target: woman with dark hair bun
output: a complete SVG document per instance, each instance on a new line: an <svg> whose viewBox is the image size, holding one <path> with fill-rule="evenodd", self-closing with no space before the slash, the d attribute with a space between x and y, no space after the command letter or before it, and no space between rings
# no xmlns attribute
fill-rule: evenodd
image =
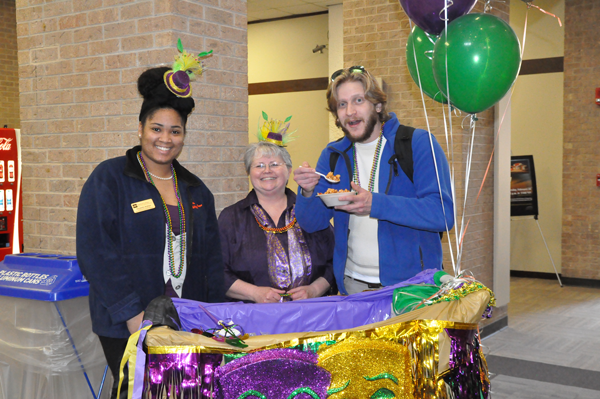
<svg viewBox="0 0 600 399"><path fill-rule="evenodd" d="M137 133L141 144L127 151L125 155L102 162L92 173L82 189L77 214L77 256L80 268L90 284L89 300L93 331L98 335L114 379L112 398L116 397L120 363L130 334L138 329L143 319L144 310L154 298L165 295L207 302L220 302L224 299L222 262L219 235L213 195L201 180L186 169L176 160L184 146L187 119L195 104L191 96L190 79L203 72L200 60L180 48L181 53L172 68L153 68L142 73L138 80L138 89L143 98Z"/></svg>

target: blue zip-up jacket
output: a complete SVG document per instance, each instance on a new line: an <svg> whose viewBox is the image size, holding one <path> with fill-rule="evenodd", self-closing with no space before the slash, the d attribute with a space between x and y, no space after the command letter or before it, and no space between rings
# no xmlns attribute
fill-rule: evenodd
<svg viewBox="0 0 600 399"><path fill-rule="evenodd" d="M151 300L165 293L165 284L163 274L163 260L165 244L165 216L159 191L147 181L135 155L142 148L138 146L127 151L126 155L105 161L97 166L84 185L79 200L76 231L77 259L82 272L90 284L89 300L93 331L100 336L116 338L126 338L130 335L125 322L144 310ZM224 302L223 271L219 232L215 210L213 195L200 179L185 169L175 160L173 165L177 175L179 189L185 213L187 262L186 276L182 289L182 298L206 302ZM155 208L136 213L132 210L132 204L152 198Z"/></svg>
<svg viewBox="0 0 600 399"><path fill-rule="evenodd" d="M387 286L409 279L425 268L441 269L443 255L439 233L452 229L454 222L449 166L444 153L434 136L421 129L415 129L412 140L414 175L414 185L396 162L388 163L394 154L394 143L399 121L394 114L390 113L391 119L385 123L383 134L387 142L383 150L380 163L378 193L373 193L371 217L378 219L379 269L381 285ZM340 183L332 184L321 178L311 197L304 197L299 187L296 203L296 218L306 231L314 232L328 227L330 219L334 217L335 245L333 264L335 277L341 293L347 294L343 281L347 254L349 227L349 213L326 207L316 194L325 192L328 188L350 189L351 177L347 171L353 169L354 155L352 143L345 137L340 140L331 143L323 150L316 167L317 171L327 174L330 168L329 162L331 153L336 151L340 154L333 173L340 176ZM432 153L432 145L435 153L435 165ZM439 186L436 171L436 163L439 174ZM440 198L440 186L443 200L443 207Z"/></svg>

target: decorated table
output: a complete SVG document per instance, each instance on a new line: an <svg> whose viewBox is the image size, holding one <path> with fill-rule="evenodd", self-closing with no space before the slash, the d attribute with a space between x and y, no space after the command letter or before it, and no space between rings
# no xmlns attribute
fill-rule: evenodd
<svg viewBox="0 0 600 399"><path fill-rule="evenodd" d="M478 323L494 303L491 291L475 280L455 279L442 285L434 278L435 270L426 270L415 277L402 283L381 289L347 296L335 296L275 304L223 303L213 304L173 299L173 308L161 316L170 327L146 322L130 339L122 365L120 386L121 398L223 398L227 399L360 398L488 398L489 382L486 363L479 344ZM436 293L423 299L414 293L428 287ZM398 309L398 303L407 297L415 297L411 306ZM221 336L217 330L219 321L234 335Z"/></svg>

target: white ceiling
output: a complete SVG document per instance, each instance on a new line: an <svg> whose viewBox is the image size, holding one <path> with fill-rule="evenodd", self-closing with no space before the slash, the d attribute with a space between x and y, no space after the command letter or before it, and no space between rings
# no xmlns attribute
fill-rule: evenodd
<svg viewBox="0 0 600 399"><path fill-rule="evenodd" d="M341 4L343 0L247 0L248 16L248 21L254 21L277 18L287 17L298 14L305 14L321 12L328 10L327 6L337 4Z"/></svg>

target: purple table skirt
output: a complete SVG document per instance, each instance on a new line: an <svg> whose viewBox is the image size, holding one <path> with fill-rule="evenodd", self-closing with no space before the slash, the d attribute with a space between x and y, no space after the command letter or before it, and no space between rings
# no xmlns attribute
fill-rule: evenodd
<svg viewBox="0 0 600 399"><path fill-rule="evenodd" d="M175 298L173 300L182 323L182 330L189 331L193 328L207 329L216 327L214 321L200 308L199 303L217 319L226 321L231 320L242 327L245 333L258 335L339 330L344 330L389 319L392 314L392 302L394 289L412 284L434 284L433 275L437 270L427 269L410 279L392 286L385 287L377 291L359 293L348 296L335 296L316 298L305 300L273 304L249 304L241 302L217 303L207 303Z"/></svg>

